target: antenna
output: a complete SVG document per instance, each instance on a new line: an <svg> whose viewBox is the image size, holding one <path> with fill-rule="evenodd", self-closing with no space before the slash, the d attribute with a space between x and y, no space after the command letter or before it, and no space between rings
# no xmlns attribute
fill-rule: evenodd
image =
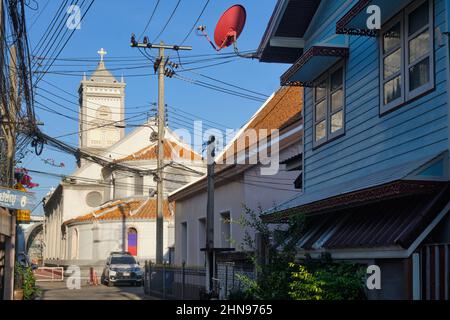
<svg viewBox="0 0 450 320"><path fill-rule="evenodd" d="M219 51L232 45L233 45L236 55L246 58L255 58L256 56L252 54L244 55L240 54L236 44L237 40L244 28L246 20L246 12L245 8L241 5L233 5L224 12L218 22L215 29L214 35L214 39L215 45L211 40L206 32L206 26L202 25L197 28L200 33L200 35L204 36L214 49L214 50Z"/></svg>

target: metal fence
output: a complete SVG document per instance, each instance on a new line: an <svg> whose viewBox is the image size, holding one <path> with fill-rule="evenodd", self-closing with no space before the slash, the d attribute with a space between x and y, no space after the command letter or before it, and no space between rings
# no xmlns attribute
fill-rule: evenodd
<svg viewBox="0 0 450 320"><path fill-rule="evenodd" d="M184 266L176 266L165 264L161 265L157 265L147 261L145 263L144 286L145 293L149 295L159 297L165 299L184 299L195 300L200 299L202 294L205 290L206 276L206 270L203 268L193 268Z"/></svg>
<svg viewBox="0 0 450 320"><path fill-rule="evenodd" d="M218 291L220 299L228 299L231 292L239 291L243 289L242 276L243 276L249 279L255 279L254 267L252 265L244 264L237 264L233 262L224 262L216 264L216 275L218 282Z"/></svg>

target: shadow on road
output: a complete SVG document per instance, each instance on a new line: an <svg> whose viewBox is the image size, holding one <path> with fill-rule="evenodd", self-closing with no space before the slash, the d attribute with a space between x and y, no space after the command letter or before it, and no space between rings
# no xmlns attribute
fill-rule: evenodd
<svg viewBox="0 0 450 320"><path fill-rule="evenodd" d="M38 285L41 290L40 300L45 300L148 300L153 299L145 295L143 287L136 287L121 285L110 287L103 285L91 286L87 285L83 286L79 289L68 289L65 282L39 282Z"/></svg>

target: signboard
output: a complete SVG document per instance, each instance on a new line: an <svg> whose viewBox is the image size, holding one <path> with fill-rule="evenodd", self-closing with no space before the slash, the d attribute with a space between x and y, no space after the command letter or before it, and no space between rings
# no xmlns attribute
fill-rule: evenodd
<svg viewBox="0 0 450 320"><path fill-rule="evenodd" d="M9 189L0 187L0 207L12 209L25 210L32 210L36 203L36 199L33 193L26 192L14 189Z"/></svg>
<svg viewBox="0 0 450 320"><path fill-rule="evenodd" d="M17 221L19 223L30 223L31 217L30 219L31 211L29 210L18 210L16 211Z"/></svg>
<svg viewBox="0 0 450 320"><path fill-rule="evenodd" d="M29 210L17 210L16 209L17 223L30 223L30 219L31 211ZM19 191L25 192L27 191L24 186L20 183L16 183L18 184L14 185L14 189L18 190Z"/></svg>

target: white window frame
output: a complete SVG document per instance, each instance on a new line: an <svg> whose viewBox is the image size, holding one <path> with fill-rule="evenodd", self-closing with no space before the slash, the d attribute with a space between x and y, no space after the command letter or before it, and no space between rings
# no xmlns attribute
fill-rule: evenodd
<svg viewBox="0 0 450 320"><path fill-rule="evenodd" d="M346 73L344 61L341 61L328 70L325 74L321 75L314 83L323 83L325 80L326 88L325 97L316 102L316 87L313 88L313 147L316 148L345 134L345 122L346 116L345 112L346 96ZM319 140L316 140L316 125L324 119L316 120L316 106L325 100L325 137ZM342 69L342 87L331 92L331 75L339 69ZM334 132L331 132L331 120L333 115L342 111L343 116L342 123L342 128ZM342 106L336 111L332 112L332 94L341 89L342 89Z"/></svg>
<svg viewBox="0 0 450 320"><path fill-rule="evenodd" d="M381 35L380 49L380 79L381 95L380 99L381 105L381 112L385 112L394 108L404 102L405 98L405 84L404 57L404 53L405 51L403 38L404 30L404 24L401 18L401 15L398 15L394 18L383 27ZM384 85L388 82L398 77L399 74L401 77L401 93L400 97L392 101L385 105L384 102ZM392 75L386 79L384 77L384 59L399 49L401 50L400 67L400 71ZM400 46L392 49L385 53L384 52L384 33L390 29L398 23L400 23Z"/></svg>
<svg viewBox="0 0 450 320"><path fill-rule="evenodd" d="M391 20L383 26L381 30L379 55L380 57L380 115L393 110L435 88L434 55L434 1L430 0L422 0L416 2L405 8ZM384 54L384 33L394 26L394 25L400 21L401 39L401 65L400 69L401 75L401 96L385 105L384 102L384 84L399 75L398 73L389 77L386 81L384 78L384 58L395 51L397 49L391 49L388 53ZM429 82L411 91L409 90L410 84L410 76L409 71L410 67L419 63L429 57ZM410 64L409 59L409 41L425 31L427 28L429 32L429 47L430 49L428 53L420 57ZM411 13L427 1L429 4L429 17L428 24L409 36L409 18Z"/></svg>

